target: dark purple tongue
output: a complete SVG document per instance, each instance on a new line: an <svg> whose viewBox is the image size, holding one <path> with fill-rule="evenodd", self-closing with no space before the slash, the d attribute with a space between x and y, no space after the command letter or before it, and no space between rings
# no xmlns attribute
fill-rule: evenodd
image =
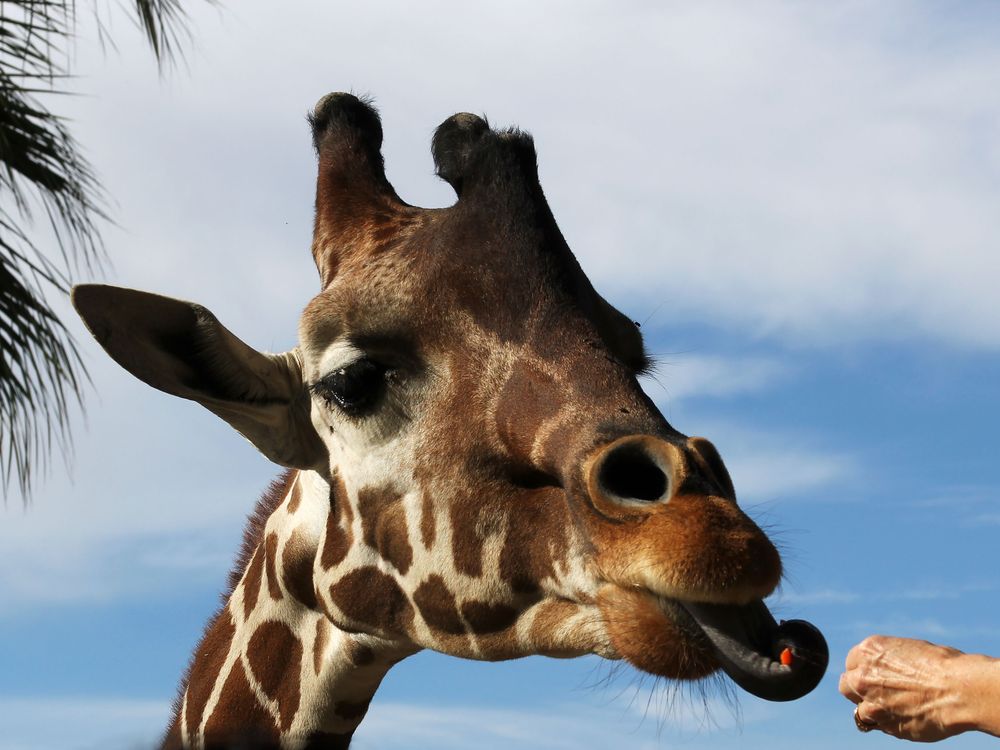
<svg viewBox="0 0 1000 750"><path fill-rule="evenodd" d="M762 601L743 606L680 602L704 632L715 648L717 658L726 674L743 689L761 698L774 701L788 701L800 698L815 688L825 673L829 656L827 644L819 630L805 620L790 620L777 623Z"/></svg>

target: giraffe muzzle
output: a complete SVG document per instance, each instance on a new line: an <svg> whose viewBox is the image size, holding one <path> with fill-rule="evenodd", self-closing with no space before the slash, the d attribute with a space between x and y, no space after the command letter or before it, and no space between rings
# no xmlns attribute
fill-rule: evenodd
<svg viewBox="0 0 1000 750"><path fill-rule="evenodd" d="M816 687L826 671L829 655L827 644L822 634L816 627L804 620L790 620L777 623L764 603L759 601L745 605L726 605L686 602L679 603L695 622L711 643L723 671L740 687L758 697L773 701L790 701L803 697Z"/></svg>

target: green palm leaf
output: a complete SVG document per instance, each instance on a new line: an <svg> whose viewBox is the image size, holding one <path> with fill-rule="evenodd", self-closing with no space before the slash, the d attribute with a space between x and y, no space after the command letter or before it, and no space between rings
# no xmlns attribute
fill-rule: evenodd
<svg viewBox="0 0 1000 750"><path fill-rule="evenodd" d="M70 75L61 52L73 32L76 3L71 0L0 0L0 483L5 499L12 484L26 501L33 481L56 445L64 454L68 446L70 413L81 403L87 375L72 337L46 300L46 295L67 295L71 276L99 267L104 259L99 225L107 219L102 192L94 172L82 155L65 121L47 107L60 82ZM161 66L173 59L186 25L179 0L135 0L133 13ZM44 216L52 237L37 239L36 213Z"/></svg>

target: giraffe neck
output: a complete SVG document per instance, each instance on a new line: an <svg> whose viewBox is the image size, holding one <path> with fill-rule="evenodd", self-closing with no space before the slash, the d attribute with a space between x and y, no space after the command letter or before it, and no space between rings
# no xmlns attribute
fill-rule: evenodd
<svg viewBox="0 0 1000 750"><path fill-rule="evenodd" d="M213 748L226 747L279 748L346 748L388 668L415 650L361 633L350 633L336 627L318 607L313 585L312 567L331 508L330 485L315 472L287 472L260 503L248 526L243 555L245 566L229 597L207 628L193 658L163 748Z"/></svg>

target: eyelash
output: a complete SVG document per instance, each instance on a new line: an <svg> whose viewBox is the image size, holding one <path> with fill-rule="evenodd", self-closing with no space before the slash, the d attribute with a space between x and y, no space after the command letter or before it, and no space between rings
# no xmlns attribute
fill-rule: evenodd
<svg viewBox="0 0 1000 750"><path fill-rule="evenodd" d="M334 406L347 415L353 417L360 417L373 410L384 395L387 385L391 378L392 370L367 358L363 358L330 373L310 386L310 391L321 399L329 406Z"/></svg>

